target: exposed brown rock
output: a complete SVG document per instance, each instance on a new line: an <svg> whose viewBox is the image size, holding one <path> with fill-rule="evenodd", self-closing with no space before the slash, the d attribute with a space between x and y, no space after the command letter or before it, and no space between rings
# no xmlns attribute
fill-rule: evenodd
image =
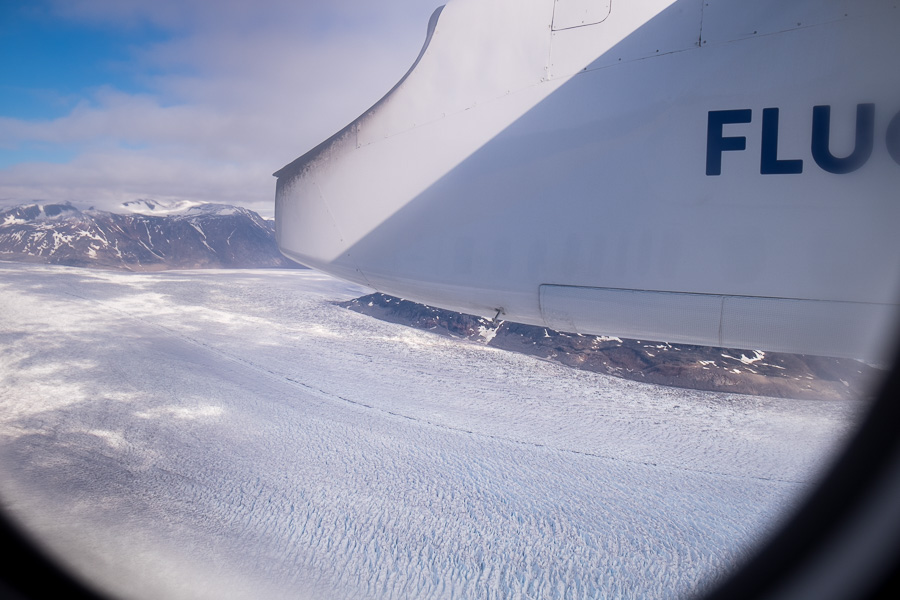
<svg viewBox="0 0 900 600"><path fill-rule="evenodd" d="M883 371L854 360L815 356L698 346L565 333L546 328L508 322L493 322L488 319L427 306L381 294L373 294L339 304L346 308L384 320L538 357L576 368L644 382L694 389L802 399L835 399L860 400L868 398Z"/></svg>

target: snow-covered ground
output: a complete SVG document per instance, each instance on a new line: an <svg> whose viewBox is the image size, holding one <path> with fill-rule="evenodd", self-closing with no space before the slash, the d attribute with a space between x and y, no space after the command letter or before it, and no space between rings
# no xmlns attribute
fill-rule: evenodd
<svg viewBox="0 0 900 600"><path fill-rule="evenodd" d="M703 588L748 552L799 499L859 415L855 404L761 398L668 388L616 379L372 319L330 304L368 291L311 271L206 271L135 274L0 262L0 495L5 506L78 571L120 596L135 598L367 598L390 599L675 598Z"/></svg>

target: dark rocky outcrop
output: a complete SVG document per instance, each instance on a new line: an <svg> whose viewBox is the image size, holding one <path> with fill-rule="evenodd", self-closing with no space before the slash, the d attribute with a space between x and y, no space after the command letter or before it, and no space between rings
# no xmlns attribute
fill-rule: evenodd
<svg viewBox="0 0 900 600"><path fill-rule="evenodd" d="M349 309L381 319L534 356L580 369L603 373L632 380L693 389L804 399L866 399L882 372L859 361L826 357L698 346L565 333L541 327L488 319L435 308L381 294L373 294L339 304Z"/></svg>

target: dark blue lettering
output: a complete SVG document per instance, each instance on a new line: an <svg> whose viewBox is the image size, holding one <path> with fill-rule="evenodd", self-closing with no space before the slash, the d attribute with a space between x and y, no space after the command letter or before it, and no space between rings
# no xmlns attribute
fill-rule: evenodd
<svg viewBox="0 0 900 600"><path fill-rule="evenodd" d="M859 104L857 108L855 140L855 145L852 153L843 158L837 158L831 152L829 147L830 135L830 105L814 106L813 115L811 148L814 160L822 169L830 173L841 174L849 173L858 169L869 159L873 148L874 138L874 104Z"/></svg>
<svg viewBox="0 0 900 600"><path fill-rule="evenodd" d="M802 173L803 168L802 159L782 160L777 159L778 135L779 108L767 108L763 110L761 163L760 174L797 174Z"/></svg>
<svg viewBox="0 0 900 600"><path fill-rule="evenodd" d="M898 112L891 120L888 126L886 134L886 142L888 151L893 160L900 165L900 112Z"/></svg>
<svg viewBox="0 0 900 600"><path fill-rule="evenodd" d="M752 116L751 108L731 110L709 111L708 119L706 168L707 176L721 174L722 151L740 151L746 149L746 138L742 136L723 137L723 124L750 123Z"/></svg>

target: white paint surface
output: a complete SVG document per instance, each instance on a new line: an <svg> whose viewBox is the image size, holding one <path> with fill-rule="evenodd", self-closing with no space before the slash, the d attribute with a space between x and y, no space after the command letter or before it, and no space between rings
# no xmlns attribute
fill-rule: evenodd
<svg viewBox="0 0 900 600"><path fill-rule="evenodd" d="M288 256L308 266L422 303L488 317L501 310L507 320L549 327L538 293L543 285L747 298L730 302L721 329L735 347L861 357L881 356L883 324L897 313L900 282L899 204L900 166L887 150L888 126L900 108L894 57L898 54L900 10L883 1L805 0L792 3L682 0L613 3L603 22L553 31L553 1L451 0L432 23L432 34L417 64L393 91L339 134L278 172L276 215L279 246ZM858 170L839 175L819 166L812 154L814 106L833 107L828 151L845 158L855 146L855 110L864 103L875 104L872 154ZM628 319L594 318L602 303L586 301L565 314L573 331L626 337L635 331ZM763 173L763 110L779 109L775 157L803 161L802 173ZM648 332L648 339L709 344L709 319L692 317ZM745 147L718 152L716 127L708 137L711 112L749 110L751 121L723 124L722 137ZM861 335L827 335L838 321ZM721 153L721 174L713 165Z"/></svg>

